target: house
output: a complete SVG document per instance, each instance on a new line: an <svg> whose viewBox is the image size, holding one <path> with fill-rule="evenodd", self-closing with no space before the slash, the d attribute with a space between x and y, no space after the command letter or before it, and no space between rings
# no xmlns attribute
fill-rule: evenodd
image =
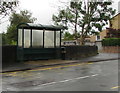
<svg viewBox="0 0 120 93"><path fill-rule="evenodd" d="M110 26L108 27L115 29L120 29L120 13L117 14L117 15L113 17L110 21Z"/></svg>
<svg viewBox="0 0 120 93"><path fill-rule="evenodd" d="M115 38L120 38L120 13L118 13L118 14L111 18L111 20L109 22L109 28L107 28L101 32L100 31L99 35L94 35L90 37L90 42L93 42L100 41L105 38L112 38L110 37Z"/></svg>

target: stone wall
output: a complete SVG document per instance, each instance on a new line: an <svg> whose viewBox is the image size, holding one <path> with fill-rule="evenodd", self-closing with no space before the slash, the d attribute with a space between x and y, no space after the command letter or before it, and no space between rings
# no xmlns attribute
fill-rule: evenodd
<svg viewBox="0 0 120 93"><path fill-rule="evenodd" d="M97 46L66 46L65 49L65 56L64 54L65 58L65 59L74 60L75 60L87 57L93 56L97 54L98 53L98 49Z"/></svg>
<svg viewBox="0 0 120 93"><path fill-rule="evenodd" d="M17 54L16 50L17 52L17 46L2 46L2 64L3 68L4 66L12 64L16 62Z"/></svg>
<svg viewBox="0 0 120 93"><path fill-rule="evenodd" d="M95 55L98 53L98 49L97 46L63 46L65 47L61 48L61 59L65 59L74 60L83 58ZM3 67L6 66L14 64L16 61L17 63L17 46L2 46L2 65ZM60 51L59 51L55 51L58 52L59 55ZM51 55L54 56L56 55ZM33 57L36 55L32 54L35 55Z"/></svg>

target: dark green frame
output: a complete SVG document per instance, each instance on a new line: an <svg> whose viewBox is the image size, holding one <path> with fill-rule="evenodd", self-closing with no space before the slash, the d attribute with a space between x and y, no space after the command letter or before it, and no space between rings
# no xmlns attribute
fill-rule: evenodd
<svg viewBox="0 0 120 93"><path fill-rule="evenodd" d="M43 30L43 49L44 47L44 41L45 37L44 39L45 33L45 31L50 29L50 31L54 31L54 48L56 48L56 31L60 31L60 48L61 46L61 34L62 30L61 32L62 28L65 29L65 27L61 27L55 26L57 27L53 26L48 26L46 27L41 25L40 27L36 26L38 27L32 26L30 26L30 25L26 23L21 23L23 24L19 24L17 28L17 38L18 36L18 29L22 29L22 48L24 48L24 29L30 29L30 48L34 47L32 45L32 37L33 29L39 30ZM18 37L17 40L17 45L19 48L18 43ZM23 26L22 27L22 25L23 25Z"/></svg>
<svg viewBox="0 0 120 93"><path fill-rule="evenodd" d="M34 25L30 25L29 23L22 23L18 25L17 30L17 38L18 36L18 29L22 29L22 47L19 47L18 44L18 37L17 40L17 57L18 61L30 60L43 59L56 59L61 58L61 37L62 29L66 29L66 27L60 26L54 26L40 25L42 24L38 25L39 26L32 24ZM43 47L41 48L42 47L38 48L34 48L32 44L32 39L33 29L36 30L34 29L39 30L43 30ZM44 38L45 34L45 31L48 31L46 30L54 31L54 47L52 48L45 48L44 43L45 43L45 39L44 41L45 37ZM24 29L30 29L30 48L24 48ZM56 47L56 31L60 31L60 42L59 47ZM36 54L36 58L35 56Z"/></svg>

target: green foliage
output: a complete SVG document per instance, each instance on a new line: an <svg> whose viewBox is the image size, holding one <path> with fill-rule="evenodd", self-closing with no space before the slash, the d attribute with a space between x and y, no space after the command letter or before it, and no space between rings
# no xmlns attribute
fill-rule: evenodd
<svg viewBox="0 0 120 93"><path fill-rule="evenodd" d="M7 35L6 33L7 37L8 44L12 44L13 41L17 41L17 30L16 25L10 25L7 29Z"/></svg>
<svg viewBox="0 0 120 93"><path fill-rule="evenodd" d="M74 40L76 36L79 37L80 37L80 34L78 32L77 35L69 33L70 32L65 32L63 35L64 40Z"/></svg>
<svg viewBox="0 0 120 93"><path fill-rule="evenodd" d="M20 11L20 13L13 13L11 16L9 20L10 20L11 25L18 25L18 24L26 22L27 23L31 23L35 21L37 19L33 17L32 18L32 13L31 13L27 10L22 10L24 11Z"/></svg>
<svg viewBox="0 0 120 93"><path fill-rule="evenodd" d="M62 21L65 20L66 20L66 24L70 24L68 28L71 27L74 29L74 33L80 32L80 36L83 37L88 36L86 35L92 34L93 30L93 29L97 28L98 29L93 32L95 33L99 31L102 31L103 25L104 27L107 23L108 25L108 19L109 21L114 14L115 14L115 10L111 7L110 6L112 3L108 1L107 2L104 0L101 2L93 1L95 2L88 2L85 0L78 0L78 2L74 1L72 1L70 2L70 6L69 6L65 9L64 10L60 10L58 15L53 15L53 20L55 23L55 24L59 25L63 24ZM82 38L80 39L84 39L86 38ZM82 40L83 42L85 41L83 40ZM81 31L79 30L82 29Z"/></svg>
<svg viewBox="0 0 120 93"><path fill-rule="evenodd" d="M6 33L7 37L7 42L8 44L12 44L12 45L16 44L17 40L17 25L21 23L31 23L35 21L36 20L33 16L32 18L32 15L29 11L25 10L24 11L20 11L20 13L13 13L10 18L10 25L7 29L7 35Z"/></svg>
<svg viewBox="0 0 120 93"><path fill-rule="evenodd" d="M65 10L60 10L58 16L54 15L52 17L53 22L54 20L55 25L59 25L66 26L67 24L68 19L72 19L73 15L71 15L68 9L68 8Z"/></svg>
<svg viewBox="0 0 120 93"><path fill-rule="evenodd" d="M2 38L2 43L3 47L5 45L16 45L18 43L14 40L11 40L11 42L8 38L8 35L5 33L4 33L0 34L0 35Z"/></svg>
<svg viewBox="0 0 120 93"><path fill-rule="evenodd" d="M16 45L18 43L16 41L12 40L11 43L11 45Z"/></svg>
<svg viewBox="0 0 120 93"><path fill-rule="evenodd" d="M2 40L2 45L7 45L7 41L8 43L7 39L7 35L3 32L4 33L0 34L0 37L3 37L1 38Z"/></svg>
<svg viewBox="0 0 120 93"><path fill-rule="evenodd" d="M120 46L120 38L107 38L102 40L102 45L105 46Z"/></svg>
<svg viewBox="0 0 120 93"><path fill-rule="evenodd" d="M74 39L74 35L70 34L69 32L65 32L64 36L64 40L73 40Z"/></svg>

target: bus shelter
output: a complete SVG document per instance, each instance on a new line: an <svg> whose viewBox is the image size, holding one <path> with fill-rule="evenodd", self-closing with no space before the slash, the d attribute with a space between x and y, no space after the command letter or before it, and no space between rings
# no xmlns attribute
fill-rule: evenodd
<svg viewBox="0 0 120 93"><path fill-rule="evenodd" d="M61 57L61 33L63 29L64 31L65 27L61 26L45 25L29 23L22 23L18 25L17 30L17 59L19 61L27 60L31 60L48 59L60 59Z"/></svg>

